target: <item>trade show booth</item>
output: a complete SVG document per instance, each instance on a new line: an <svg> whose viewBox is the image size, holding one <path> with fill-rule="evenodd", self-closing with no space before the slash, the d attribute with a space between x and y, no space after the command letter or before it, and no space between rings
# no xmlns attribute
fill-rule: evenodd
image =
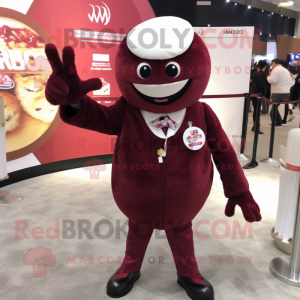
<svg viewBox="0 0 300 300"><path fill-rule="evenodd" d="M11 26L32 24L31 30L37 30L43 42L38 48L26 51L17 59L24 63L24 68L17 67L13 68L3 62L3 74L11 85L10 89L4 88L0 89L0 95L13 97L13 101L19 100L21 104L19 122L16 126L7 131L6 138L7 166L8 173L12 173L11 178L0 186L34 176L60 170L81 166L84 162L76 159L102 155L109 155L113 153L116 137L104 135L70 126L61 121L56 107L47 104L44 95L37 105L44 106L49 113L39 116L37 112L33 113L25 107L25 102L28 95L18 92L18 85L21 89L23 84L27 87L34 86L36 97L43 95L49 72L49 66L42 46L47 42L54 42L62 46L62 37L56 33L63 28L66 42L77 50L77 68L82 80L97 75L104 80L105 84L100 91L95 91L88 94L101 105L111 106L121 94L115 80L115 58L118 46L124 37L127 30L136 22L133 17L125 27L120 29L120 24L115 24L114 33L94 31L94 35L87 39L88 31L80 30L69 30L64 23L69 24L75 28L93 27L97 28L98 24L85 19L86 24L79 18L70 21L62 19L55 23L47 21L47 17L39 19L41 24L34 23L33 18L11 10L1 8L0 13L7 16L0 21L2 26ZM254 27L210 28L195 27L194 29L207 45L212 61L211 75L209 83L202 100L212 107L220 119L225 131L236 151L240 151L242 120L245 94L249 90L250 65ZM3 54L13 66L14 58L10 56L10 50L3 50ZM36 59L25 65L26 60L32 54ZM40 11L48 14L41 6L36 14ZM111 156L104 156L105 161L111 160ZM234 35L229 32L234 31L239 34ZM95 50L95 42L100 46ZM41 168L32 168L37 166Z"/></svg>
<svg viewBox="0 0 300 300"><path fill-rule="evenodd" d="M3 284L0 293L3 299L108 299L112 298L137 299L191 299L195 300L236 299L297 298L300 285L300 120L299 99L294 99L286 92L277 103L274 84L264 72L273 59L300 60L300 40L276 31L277 41L266 40L266 23L262 34L253 16L258 14L258 7L247 15L251 7L229 1L198 1L192 19L191 4L185 6L179 1L161 3L145 0L101 1L13 0L8 3L0 1L0 242L0 280ZM276 118L279 104L281 110L291 105L285 126L276 126ZM250 88L256 76L263 76L270 94ZM291 32L296 22L277 18ZM221 15L221 11L236 15L234 21ZM257 71L251 64L253 62L265 61ZM268 104L266 113L261 113L261 100ZM253 116L249 110L251 101L257 107ZM211 24L200 26L202 20L211 20ZM204 17L201 6L212 15ZM264 41L259 40L258 35L264 35ZM261 14L258 19L268 21Z"/></svg>

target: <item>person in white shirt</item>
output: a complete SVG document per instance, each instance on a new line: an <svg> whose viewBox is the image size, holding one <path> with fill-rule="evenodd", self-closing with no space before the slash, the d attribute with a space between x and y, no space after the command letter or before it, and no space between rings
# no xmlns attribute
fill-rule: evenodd
<svg viewBox="0 0 300 300"><path fill-rule="evenodd" d="M278 59L274 59L272 62L272 66L273 70L272 70L267 78L268 81L271 85L271 100L275 102L282 102L286 98L288 99L290 95L290 89L294 84L295 83L294 79L291 74L287 69L282 66L282 61ZM282 126L282 119L280 114L278 111L278 106L281 104L274 104L270 114L272 120L272 114L274 107L274 105L277 105L277 110L275 122L275 126Z"/></svg>

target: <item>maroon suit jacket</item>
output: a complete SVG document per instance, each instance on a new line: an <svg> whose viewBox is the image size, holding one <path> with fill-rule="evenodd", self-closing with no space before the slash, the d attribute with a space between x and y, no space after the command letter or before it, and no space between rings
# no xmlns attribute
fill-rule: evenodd
<svg viewBox="0 0 300 300"><path fill-rule="evenodd" d="M109 107L103 106L92 100L86 95L81 101L81 107L77 114L72 113L72 108L68 106L60 106L60 115L63 121L71 125L111 135L118 135L114 151L112 167L112 191L116 202L121 211L133 222L140 225L165 230L183 225L193 219L202 208L210 192L213 179L212 157L220 173L226 198L243 195L249 191L249 186L234 150L221 125L216 115L207 104L199 102L187 108L185 117L181 126L173 137L168 138L167 145L167 156L163 158L163 163L158 163L157 150L164 147L164 140L154 135L145 122L140 110L130 104L122 97L113 105ZM183 133L188 127L189 120L195 126L201 128L206 136L206 145L197 151L190 150L183 144Z"/></svg>

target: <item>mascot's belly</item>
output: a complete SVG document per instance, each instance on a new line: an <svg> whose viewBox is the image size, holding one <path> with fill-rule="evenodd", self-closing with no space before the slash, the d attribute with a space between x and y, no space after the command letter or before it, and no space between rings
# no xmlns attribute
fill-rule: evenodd
<svg viewBox="0 0 300 300"><path fill-rule="evenodd" d="M158 158L155 150L146 150L139 153L134 150L123 152L120 147L116 146L112 168L112 189L115 200L121 211L132 221L143 226L160 229L167 229L180 226L192 220L200 210L204 204L210 192L213 178L213 170L210 152L204 149L199 151L192 151L186 148L178 149L170 147L172 138L170 138L167 156L163 159L163 163L158 163ZM165 142L161 138L159 143Z"/></svg>
<svg viewBox="0 0 300 300"><path fill-rule="evenodd" d="M165 140L154 135L145 122L140 111L128 104L124 119L122 131L116 142L113 158L112 173L112 189L115 200L121 210L132 222L158 229L165 229L177 227L191 221L201 209L210 193L213 177L213 169L211 159L211 152L208 146L204 145L200 150L194 151L187 148L183 141L183 135L188 126L189 121L202 130L206 136L207 131L204 117L200 102L186 109L186 114L182 124L174 135L167 140L167 155L163 159L163 163L159 163L157 150L163 148Z"/></svg>

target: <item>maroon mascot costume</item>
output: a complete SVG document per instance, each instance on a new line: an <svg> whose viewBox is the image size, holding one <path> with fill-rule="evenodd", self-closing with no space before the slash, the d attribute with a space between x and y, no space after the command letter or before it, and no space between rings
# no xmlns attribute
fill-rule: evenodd
<svg viewBox="0 0 300 300"><path fill-rule="evenodd" d="M176 264L179 285L183 287L191 299L200 300L214 300L214 293L212 285L200 275L195 258L193 240L192 221L202 208L211 190L213 175L212 156L222 179L225 195L229 199L225 209L226 216L233 216L236 204L240 206L246 220L252 222L261 220L260 209L249 190L249 186L232 147L216 115L208 105L199 101L205 90L210 76L210 57L206 46L187 21L173 17L160 17L143 22L130 31L121 43L116 58L116 77L122 95L116 103L108 107L99 104L86 95L89 91L101 89L102 84L100 79L94 78L84 81L79 78L76 71L74 50L70 47L63 48L63 63L60 59L56 47L52 44L47 45L45 51L53 70L46 87L46 97L51 104L60 105L60 115L62 120L71 125L111 135L117 135L112 167L112 190L115 201L120 209L129 219L129 228L124 261L121 266L110 279L107 285L107 293L110 297L117 298L127 295L140 276L140 270L145 252L154 229L165 230Z"/></svg>

